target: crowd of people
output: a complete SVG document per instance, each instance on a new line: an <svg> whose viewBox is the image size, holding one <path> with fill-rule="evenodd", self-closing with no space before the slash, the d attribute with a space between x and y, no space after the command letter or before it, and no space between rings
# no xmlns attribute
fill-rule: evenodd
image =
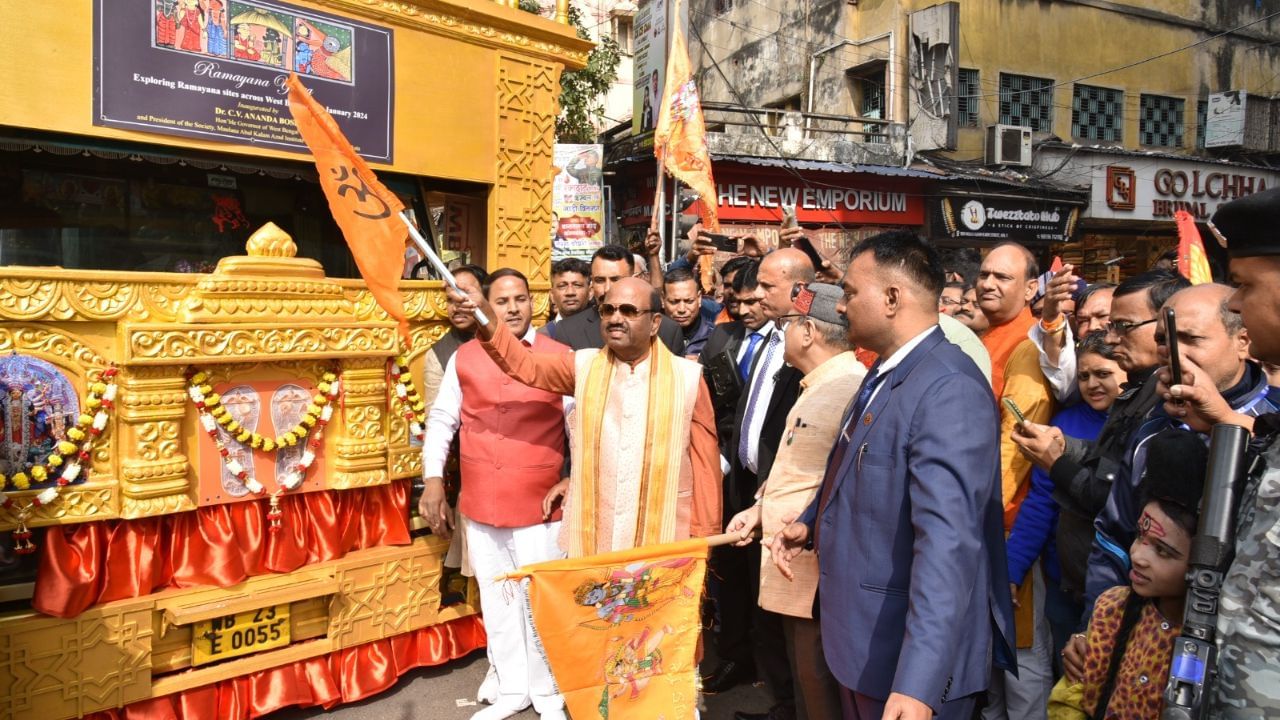
<svg viewBox="0 0 1280 720"><path fill-rule="evenodd" d="M1208 703L1219 718L1280 717L1280 246L1269 234L1280 219L1280 189L1224 203L1212 220L1230 259L1224 284L1191 285L1175 271L1157 267L1114 284L1086 282L1070 264L1042 273L1037 253L1010 240L981 252L937 249L910 230L886 230L819 264L795 246L806 231L784 227L776 249L749 238L705 288L699 261L717 248L695 226L686 253L664 266L652 235L641 258L616 245L552 265L551 322L535 330L529 281L516 270L459 266L448 310L450 329L428 353L425 384L429 404L420 513L434 533L453 538L452 560L477 577L489 645L490 670L479 691L481 720L509 717L532 705L544 719L566 716L520 596L492 580L522 565L729 532L737 542L712 549L701 687L707 694L762 680L773 705L767 713L736 712L738 720L861 718L1157 718L1182 624L1213 425L1230 422L1251 432L1249 472L1239 480L1235 555L1223 581L1217 626L1219 678ZM1181 377L1172 376L1164 311L1174 312ZM446 488L459 482L456 505Z"/></svg>

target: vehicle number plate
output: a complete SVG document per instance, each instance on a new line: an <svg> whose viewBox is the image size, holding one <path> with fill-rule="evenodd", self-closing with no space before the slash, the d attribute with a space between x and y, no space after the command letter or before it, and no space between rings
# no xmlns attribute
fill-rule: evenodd
<svg viewBox="0 0 1280 720"><path fill-rule="evenodd" d="M192 650L192 666L198 666L204 664L286 646L290 643L289 604L281 604L198 622L193 625Z"/></svg>

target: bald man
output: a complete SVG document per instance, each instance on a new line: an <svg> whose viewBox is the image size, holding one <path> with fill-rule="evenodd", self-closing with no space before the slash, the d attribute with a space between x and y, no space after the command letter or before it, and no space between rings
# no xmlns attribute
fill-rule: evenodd
<svg viewBox="0 0 1280 720"><path fill-rule="evenodd" d="M628 277L615 280L597 307L606 346L556 355L532 353L500 322L479 326L476 333L487 353L507 375L523 384L575 398L576 408L570 428L572 476L551 490L543 504L549 515L563 498L567 498L561 542L569 558L717 534L722 526L721 475L713 409L699 363L673 355L658 338L661 298L644 280ZM496 317L482 295L474 293L460 300L469 312L479 308L488 318ZM651 397L668 397L663 416L650 416ZM644 478L644 468L666 468ZM666 462L673 449L681 461Z"/></svg>

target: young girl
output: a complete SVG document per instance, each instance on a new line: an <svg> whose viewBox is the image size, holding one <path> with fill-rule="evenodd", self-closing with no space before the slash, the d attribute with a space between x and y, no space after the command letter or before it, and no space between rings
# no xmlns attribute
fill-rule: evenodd
<svg viewBox="0 0 1280 720"><path fill-rule="evenodd" d="M1150 463L1138 489L1143 503L1138 525L1139 534L1130 549L1132 567L1129 585L1111 588L1098 598L1088 627L1084 678L1080 686L1069 686L1065 677L1054 690L1049 707L1051 719L1082 718L1137 720L1160 717L1174 642L1180 632L1185 603L1186 579L1192 538L1195 533L1207 461L1207 449L1198 434L1183 430L1166 430L1151 440Z"/></svg>

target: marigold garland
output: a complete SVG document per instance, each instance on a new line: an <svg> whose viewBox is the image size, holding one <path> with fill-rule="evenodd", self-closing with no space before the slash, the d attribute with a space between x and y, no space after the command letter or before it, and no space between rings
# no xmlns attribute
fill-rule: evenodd
<svg viewBox="0 0 1280 720"><path fill-rule="evenodd" d="M413 382L407 357L400 355L390 365L390 376L395 385L395 395L402 411L402 415L409 424L410 434L419 441L423 441L425 437L426 405Z"/></svg>
<svg viewBox="0 0 1280 720"><path fill-rule="evenodd" d="M190 376L188 393L197 407L202 427L212 440L217 448L225 468L244 484L254 495L261 495L266 489L256 478L249 478L248 469L237 460L232 458L218 431L220 426L237 442L263 452L279 451L300 444L305 448L301 457L278 482L280 487L270 497L270 507L267 515L270 531L274 533L280 531L283 514L278 503L283 492L292 491L301 485L321 446L324 429L332 417L333 408L341 388L341 382L334 372L325 372L318 387L321 392L314 396L302 419L295 427L273 439L265 438L245 428L233 420L218 396L207 383L208 375L201 371Z"/></svg>
<svg viewBox="0 0 1280 720"><path fill-rule="evenodd" d="M33 465L8 477L0 474L0 490L11 486L18 491L28 490L32 482L41 483L57 478L55 484L43 490L17 511L18 526L14 532L15 552L19 554L32 554L37 547L31 541L32 534L26 524L37 508L49 505L58 499L61 489L80 478L83 467L90 462L93 445L106 428L118 389L115 379L118 372L114 366L103 371L98 380L90 383L88 396L84 405L89 412L80 414L75 425L66 432L66 439L57 442L54 452L47 456L42 464ZM5 493L0 507L10 510L17 502L11 493Z"/></svg>

